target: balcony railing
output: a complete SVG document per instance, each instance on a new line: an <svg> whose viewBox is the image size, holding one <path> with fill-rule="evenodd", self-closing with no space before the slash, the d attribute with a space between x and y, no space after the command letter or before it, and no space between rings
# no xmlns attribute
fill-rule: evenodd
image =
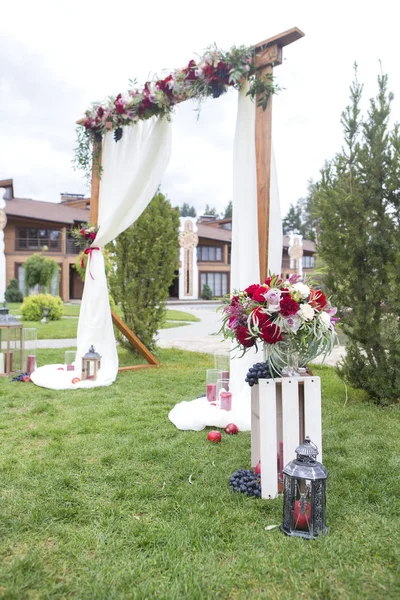
<svg viewBox="0 0 400 600"><path fill-rule="evenodd" d="M81 248L79 248L73 238L68 236L66 240L59 239L48 242L45 240L28 240L25 238L15 237L15 252L27 252L31 253L40 252L46 250L50 253L59 253L76 255L81 252Z"/></svg>

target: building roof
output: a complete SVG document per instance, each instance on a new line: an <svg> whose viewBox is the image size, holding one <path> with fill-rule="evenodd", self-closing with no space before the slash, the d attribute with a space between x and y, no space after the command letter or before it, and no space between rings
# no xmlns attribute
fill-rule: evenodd
<svg viewBox="0 0 400 600"><path fill-rule="evenodd" d="M40 201L29 199L13 198L6 203L5 211L8 217L12 216L16 217L66 224L82 223L88 221L89 217L89 212L87 209L75 208L66 204Z"/></svg>
<svg viewBox="0 0 400 600"><path fill-rule="evenodd" d="M231 230L224 229L211 226L207 224L202 223L198 223L197 228L198 226L197 236L204 238L211 239L220 241L231 242L232 234Z"/></svg>

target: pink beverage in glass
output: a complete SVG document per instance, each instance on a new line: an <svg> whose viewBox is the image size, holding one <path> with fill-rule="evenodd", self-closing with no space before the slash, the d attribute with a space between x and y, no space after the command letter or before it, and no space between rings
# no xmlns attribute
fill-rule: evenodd
<svg viewBox="0 0 400 600"><path fill-rule="evenodd" d="M221 378L224 379L229 379L229 371L222 371L221 374Z"/></svg>
<svg viewBox="0 0 400 600"><path fill-rule="evenodd" d="M74 371L75 369L74 370L74 365L72 364L67 364L67 371Z"/></svg>
<svg viewBox="0 0 400 600"><path fill-rule="evenodd" d="M36 359L35 355L28 355L27 358L27 367L26 369L27 373L32 373L34 370L35 372L36 364Z"/></svg>
<svg viewBox="0 0 400 600"><path fill-rule="evenodd" d="M207 383L206 386L206 395L208 402L216 404L216 383Z"/></svg>
<svg viewBox="0 0 400 600"><path fill-rule="evenodd" d="M230 411L232 406L232 393L228 391L222 390L221 389L220 396L220 408L223 410Z"/></svg>

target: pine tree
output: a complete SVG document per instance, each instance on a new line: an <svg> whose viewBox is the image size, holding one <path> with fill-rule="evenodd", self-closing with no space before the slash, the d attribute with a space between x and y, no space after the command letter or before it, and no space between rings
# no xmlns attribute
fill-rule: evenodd
<svg viewBox="0 0 400 600"><path fill-rule="evenodd" d="M204 215L210 216L214 216L218 219L219 215L217 211L214 207L211 207L207 204L204 211Z"/></svg>
<svg viewBox="0 0 400 600"><path fill-rule="evenodd" d="M180 216L184 217L187 216L196 218L197 214L194 206L189 206L189 204L188 203L184 203L181 207L180 210Z"/></svg>
<svg viewBox="0 0 400 600"><path fill-rule="evenodd" d="M117 237L114 248L114 258L116 270L110 281L113 296L121 306L124 321L148 348L154 348L154 337L165 318L165 302L178 265L179 247L178 239L179 221L179 213L177 209L172 209L169 200L159 191L144 212L134 224Z"/></svg>
<svg viewBox="0 0 400 600"><path fill-rule="evenodd" d="M299 234L301 233L302 224L301 215L301 211L300 207L296 204L296 206L291 203L289 210L287 214L282 221L283 233L287 235L291 233L291 232Z"/></svg>
<svg viewBox="0 0 400 600"><path fill-rule="evenodd" d="M232 218L232 214L233 208L232 201L230 201L226 207L222 218L225 219Z"/></svg>
<svg viewBox="0 0 400 600"><path fill-rule="evenodd" d="M350 89L351 103L342 114L342 124L344 128L344 149L322 169L322 177L315 190L315 211L319 218L320 231L318 252L329 269L325 282L340 310L341 326L348 339L346 359L339 371L344 379L355 387L366 390L370 396L381 402L395 401L400 397L400 306L396 271L400 263L399 199L400 181L399 139L397 126L391 133L388 126L392 96L387 90L387 75L380 75L378 79L378 96L370 101L370 107L364 123L360 116L360 104L362 89L356 77Z"/></svg>

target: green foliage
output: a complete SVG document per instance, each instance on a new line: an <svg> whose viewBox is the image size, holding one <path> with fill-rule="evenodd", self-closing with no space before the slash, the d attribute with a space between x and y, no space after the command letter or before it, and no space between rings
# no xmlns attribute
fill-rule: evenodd
<svg viewBox="0 0 400 600"><path fill-rule="evenodd" d="M185 217L185 216L194 217L194 219L197 215L196 210L194 206L189 206L189 204L187 203L183 203L179 210L180 210L180 216Z"/></svg>
<svg viewBox="0 0 400 600"><path fill-rule="evenodd" d="M17 279L13 278L14 279L11 279L6 289L5 294L5 300L8 302L22 302L23 300L23 295L19 288Z"/></svg>
<svg viewBox="0 0 400 600"><path fill-rule="evenodd" d="M26 292L30 289L38 285L40 292L49 292L53 278L60 270L60 268L55 260L47 257L40 253L32 255L24 264Z"/></svg>
<svg viewBox="0 0 400 600"><path fill-rule="evenodd" d="M308 183L308 192L306 197L298 199L295 205L291 204L287 214L282 221L283 231L284 234L288 234L291 232L301 234L304 238L315 242L317 238L318 224L318 220L315 214L314 207L314 203L316 187L314 182L311 179Z"/></svg>
<svg viewBox="0 0 400 600"><path fill-rule="evenodd" d="M146 346L151 349L154 345L154 337L165 318L165 302L168 296L168 289L173 280L177 266L179 245L178 241L179 219L178 209L171 209L170 201L160 192L155 195L147 208L137 221L117 238L114 248L115 273L110 277L111 293L120 305L124 321Z"/></svg>
<svg viewBox="0 0 400 600"><path fill-rule="evenodd" d="M210 286L208 284L204 284L202 290L201 294L201 298L205 300L211 300L213 296L212 290Z"/></svg>
<svg viewBox="0 0 400 600"><path fill-rule="evenodd" d="M25 298L21 306L21 313L24 321L40 321L43 317L43 308L49 308L50 310L48 317L48 320L59 320L63 315L63 304L61 298L58 296L53 296L49 294L40 294L36 295L32 295Z"/></svg>
<svg viewBox="0 0 400 600"><path fill-rule="evenodd" d="M232 202L231 200L226 207L222 217L224 219L232 218L233 207Z"/></svg>
<svg viewBox="0 0 400 600"><path fill-rule="evenodd" d="M345 148L330 162L325 165L315 196L315 206L320 222L320 246L318 252L329 269L324 281L329 292L333 293L333 300L339 307L343 332L348 338L347 355L340 370L341 376L351 385L366 390L370 396L380 403L395 402L400 398L400 303L398 289L398 275L400 264L400 141L397 125L391 132L388 126L392 96L387 90L387 75L378 76L378 93L376 98L371 99L368 114L363 121L360 116L360 104L362 89L356 77L350 89L351 103L342 114Z"/></svg>
<svg viewBox="0 0 400 600"><path fill-rule="evenodd" d="M215 207L211 207L207 204L204 210L204 216L214 216L219 219L219 215Z"/></svg>

